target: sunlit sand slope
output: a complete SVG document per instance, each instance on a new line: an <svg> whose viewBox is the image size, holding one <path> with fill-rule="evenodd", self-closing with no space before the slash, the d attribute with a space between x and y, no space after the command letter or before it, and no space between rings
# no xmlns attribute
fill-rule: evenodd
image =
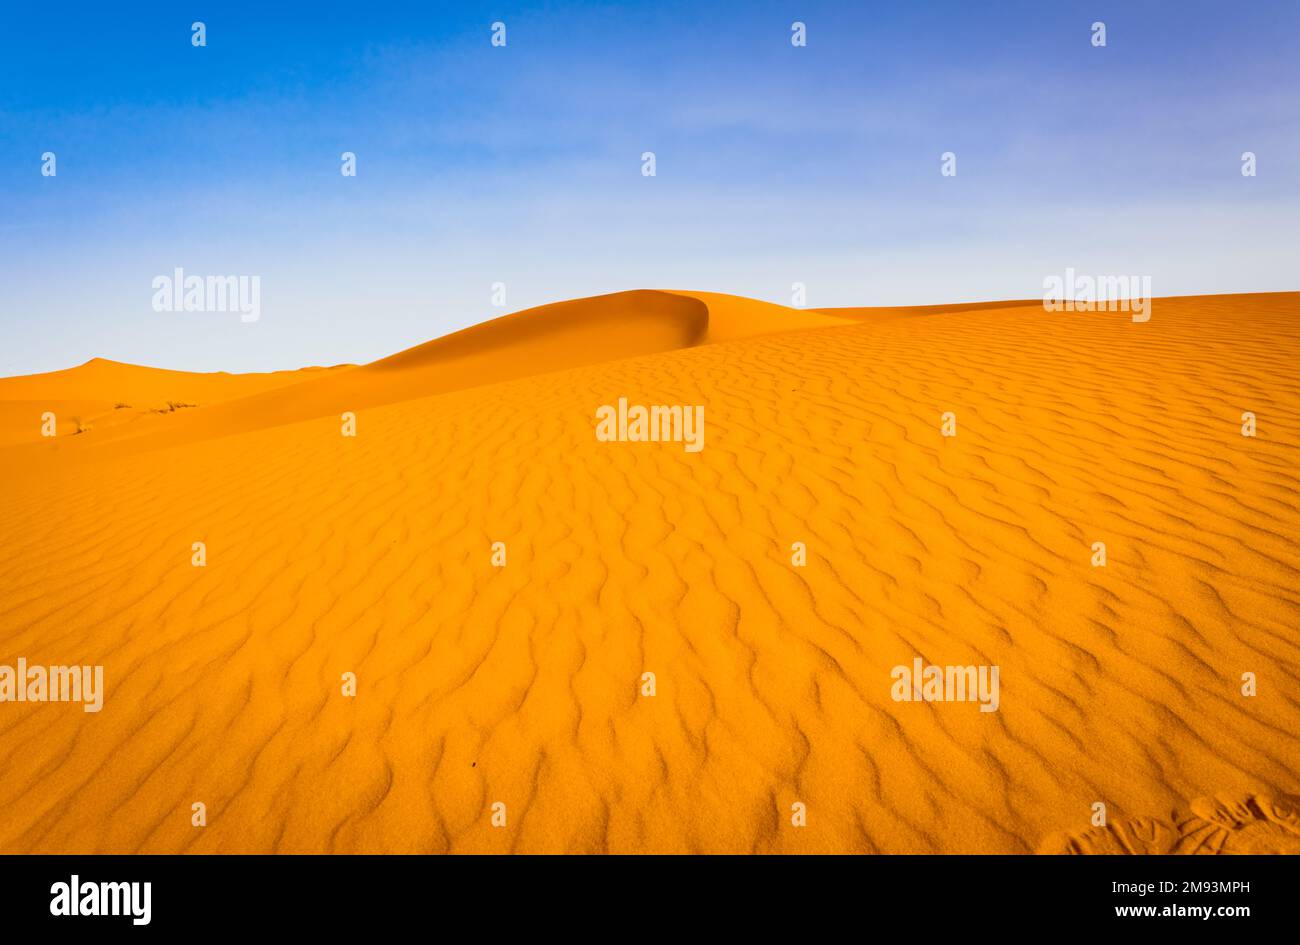
<svg viewBox="0 0 1300 945"><path fill-rule="evenodd" d="M194 375L99 361L59 374L0 380L0 420L3 424L6 384L16 393L29 394L40 378L50 378L50 398L71 389L90 397L111 389L132 392L134 399L159 400L158 390L174 390L161 403L194 401L218 406L199 412L182 412L165 424L108 424L102 410L95 419L101 435L58 444L62 448L119 456L330 415L582 365L770 333L841 324L845 319L717 293L687 293L638 290L551 304L503 316L363 366L265 375ZM26 401L16 413L18 433L0 442L28 442L36 452L27 462L38 462L54 446L37 437L40 412ZM65 424L65 432L77 432L76 424ZM293 383L294 390L270 390ZM86 376L92 367L110 365Z"/></svg>
<svg viewBox="0 0 1300 945"><path fill-rule="evenodd" d="M0 448L0 663L104 664L107 696L99 714L68 704L0 703L0 851L1124 851L1159 821L1179 851L1294 850L1300 719L1300 295L1157 300L1145 325L1120 313L1052 314L1024 305L880 319L837 317L811 328L789 309L757 335L710 336L710 308L739 304L683 292L630 319L631 344L614 318L569 328L575 353L534 336L501 365L488 356L448 381L414 350L382 363L157 418L160 431L128 439L110 430ZM594 411L623 397L632 403L704 405L705 446L597 441ZM893 701L891 668L924 662L1000 666L1000 706ZM342 411L357 412L357 436L341 436ZM807 566L792 565L792 543L806 543ZM1096 803L1106 804L1109 828L1092 827ZM1257 416L1257 437L1241 435L1245 411ZM943 413L954 413L957 436L940 436ZM1107 566L1092 566L1094 542L1106 543ZM207 543L206 567L190 564L197 541ZM505 543L505 567L493 566L492 542ZM192 826L193 804L206 804L206 826ZM357 674L356 697L340 692L347 672ZM643 673L655 673L656 695L643 695Z"/></svg>

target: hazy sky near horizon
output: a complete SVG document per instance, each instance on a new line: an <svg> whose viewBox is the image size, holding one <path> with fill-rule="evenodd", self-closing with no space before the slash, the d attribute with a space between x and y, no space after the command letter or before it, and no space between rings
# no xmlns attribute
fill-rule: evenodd
<svg viewBox="0 0 1300 945"><path fill-rule="evenodd" d="M1041 297L1044 277L1065 272L1150 275L1154 295L1300 289L1300 2L1151 2L752 2L267 4L222 2L10 6L0 20L0 375L62 369L96 356L185 370L263 370L371 360L494 316L551 301L645 286L725 291L789 304L792 282L806 283L808 307ZM260 276L261 320L247 325L234 313L154 312L152 280L179 267L190 274ZM1258 176L1241 176L1241 152L1256 152ZM940 176L942 152L957 154L957 177ZM790 45L793 21L807 23L807 47ZM339 174L343 151L357 154L357 177ZM191 46L192 21L206 23L207 47ZM1090 25L1106 22L1107 47L1093 48ZM641 176L642 152L656 152L656 177ZM495 20L506 22L507 46L489 44ZM57 154L57 177L41 176L41 155ZM506 284L506 308L491 306L494 282Z"/></svg>

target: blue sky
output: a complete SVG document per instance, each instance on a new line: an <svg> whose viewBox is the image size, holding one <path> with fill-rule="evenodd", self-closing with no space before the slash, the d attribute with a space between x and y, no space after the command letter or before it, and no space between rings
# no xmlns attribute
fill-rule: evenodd
<svg viewBox="0 0 1300 945"><path fill-rule="evenodd" d="M1065 271L1149 275L1156 295L1300 288L1300 4L1288 2L765 3L390 3L250 4L202 0L196 3L25 5L4 11L0 37L0 375L59 369L96 356L188 370L263 370L373 359L494 316L549 301L643 286L719 290L789 303L792 282L806 283L809 306L915 303L1041 296L1044 276ZM151 280L178 267L202 275L260 275L263 316L247 325L235 314L154 312ZM1258 154L1258 177L1241 177L1240 153ZM808 47L790 46L792 21L807 23ZM357 154L358 177L339 175L341 152ZM957 153L957 177L939 175L942 152ZM492 22L507 23L507 47L490 46ZM43 152L57 153L58 177L40 176ZM206 23L208 46L190 45L192 21ZM1107 23L1107 47L1089 43L1094 20ZM657 177L641 176L640 155L656 152ZM506 308L491 306L492 283L506 283Z"/></svg>

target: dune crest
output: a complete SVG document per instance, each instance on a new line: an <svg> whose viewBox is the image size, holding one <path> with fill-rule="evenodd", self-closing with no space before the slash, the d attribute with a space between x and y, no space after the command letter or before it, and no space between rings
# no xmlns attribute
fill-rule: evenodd
<svg viewBox="0 0 1300 945"><path fill-rule="evenodd" d="M209 404L243 397L299 382L305 378L333 373L352 366L344 365L327 368L315 367L263 373L230 374L226 372L196 373L141 366L99 358L94 358L74 368L49 373L0 378L0 401L49 399L95 401L111 401L125 395L145 404L184 400L200 404Z"/></svg>
<svg viewBox="0 0 1300 945"><path fill-rule="evenodd" d="M402 351L366 365L242 375L175 372L96 359L70 371L0 380L0 444L38 442L36 419L45 408L90 417L97 436L79 439L73 446L115 455L193 442L585 365L786 331L848 324L847 320L749 299L721 294L635 290L549 304L506 315ZM133 417L112 412L112 404L126 401L156 403L206 407L160 426L103 422ZM58 403L38 410L32 394L38 390ZM114 442L130 436L129 446Z"/></svg>

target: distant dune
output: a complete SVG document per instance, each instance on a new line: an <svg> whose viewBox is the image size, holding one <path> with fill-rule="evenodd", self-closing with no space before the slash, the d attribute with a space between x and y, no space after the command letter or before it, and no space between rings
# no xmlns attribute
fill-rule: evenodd
<svg viewBox="0 0 1300 945"><path fill-rule="evenodd" d="M207 406L302 382L308 378L334 373L343 368L310 368L258 374L194 373L144 367L97 358L77 367L55 372L0 379L0 445L33 444L33 421L39 434L41 415L49 410L64 419L64 435L76 433L75 418L91 429L123 428L122 432L136 433L153 428L147 422L153 415L201 405Z"/></svg>
<svg viewBox="0 0 1300 945"><path fill-rule="evenodd" d="M368 364L257 375L191 374L97 360L70 370L0 381L0 665L103 664L106 694L99 713L62 703L0 702L0 852L1298 852L1300 832L1300 293L1157 299L1144 325L1112 312L1048 313L1036 302L806 311L710 292L633 291L517 312ZM667 442L599 442L595 410L619 402L704 406L707 437L698 454ZM999 666L1002 692L996 712L965 702L894 701L890 670L913 663ZM44 413L55 414L57 436L41 436ZM1243 413L1255 415L1256 436L1242 436Z"/></svg>

